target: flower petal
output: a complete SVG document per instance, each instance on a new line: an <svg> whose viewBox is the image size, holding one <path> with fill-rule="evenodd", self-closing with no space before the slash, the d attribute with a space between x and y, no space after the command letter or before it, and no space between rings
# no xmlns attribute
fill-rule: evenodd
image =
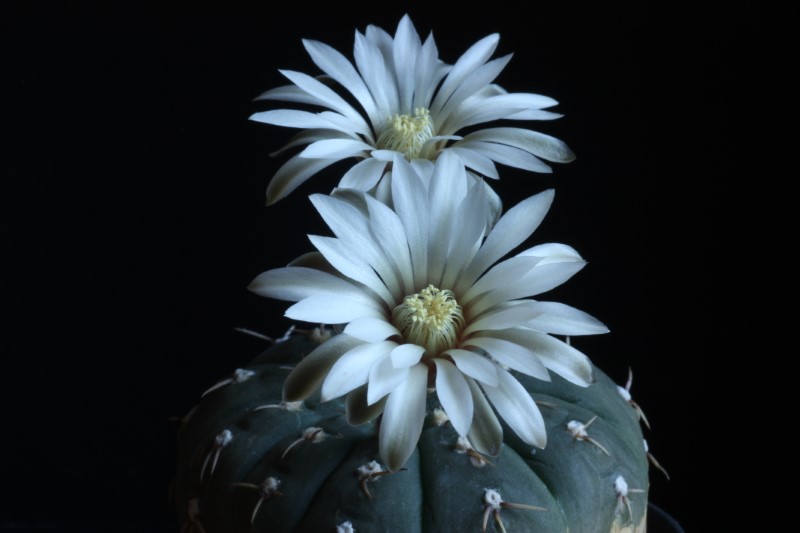
<svg viewBox="0 0 800 533"><path fill-rule="evenodd" d="M552 381L545 367L542 363L532 351L524 346L505 339L486 337L476 337L469 339L462 344L466 346L473 346L481 349L485 351L494 359L501 364L530 376L546 381Z"/></svg>
<svg viewBox="0 0 800 533"><path fill-rule="evenodd" d="M428 373L426 365L418 364L410 368L407 379L403 382L389 394L385 407L380 428L379 441L380 456L391 471L397 471L402 468L415 449L421 433L425 417Z"/></svg>
<svg viewBox="0 0 800 533"><path fill-rule="evenodd" d="M468 435L468 437L475 449L481 453L496 456L500 453L503 435L502 427L484 394L472 379L465 378L472 396L473 406L473 420Z"/></svg>
<svg viewBox="0 0 800 533"><path fill-rule="evenodd" d="M482 175L492 179L499 179L499 174L493 161L485 155L476 150L460 146L458 142L450 147L450 150L460 156L466 166Z"/></svg>
<svg viewBox="0 0 800 533"><path fill-rule="evenodd" d="M513 328L500 331L484 332L484 335L497 338L502 338L527 347L536 355L547 368L557 373L569 381L580 386L587 386L594 382L593 368L590 360L584 354L567 344L546 334L521 328Z"/></svg>
<svg viewBox="0 0 800 533"><path fill-rule="evenodd" d="M333 159L306 159L295 156L287 161L276 173L270 182L268 186L266 194L267 200L267 205L271 205L283 198L293 191L313 175L337 161Z"/></svg>
<svg viewBox="0 0 800 533"><path fill-rule="evenodd" d="M398 271L404 294L412 293L414 289L413 270L409 248L404 226L397 214L386 205L370 196L366 196L371 228L375 241L379 243L396 266Z"/></svg>
<svg viewBox="0 0 800 533"><path fill-rule="evenodd" d="M316 348L298 363L286 379L283 386L283 400L289 402L300 401L305 399L311 395L320 387L331 368L343 354L364 343L358 339L343 334L334 336Z"/></svg>
<svg viewBox="0 0 800 533"><path fill-rule="evenodd" d="M482 385L483 390L500 415L517 435L524 441L540 448L544 448L547 440L545 424L539 409L530 395L524 388L511 374L504 370L498 369L499 383L497 387Z"/></svg>
<svg viewBox="0 0 800 533"><path fill-rule="evenodd" d="M518 326L534 318L540 313L532 304L535 302L527 301L512 305L502 306L491 310L476 318L468 321L468 325L462 333L462 335L468 335L476 331L505 329Z"/></svg>
<svg viewBox="0 0 800 533"><path fill-rule="evenodd" d="M404 15L399 23L395 34L393 46L393 61L399 89L399 110L403 113L410 113L412 109L412 101L415 77L414 76L416 62L421 46L421 40L408 15Z"/></svg>
<svg viewBox="0 0 800 533"><path fill-rule="evenodd" d="M553 201L554 191L550 189L520 202L503 215L489 234L465 273L459 280L456 292L463 292L491 265L529 237L542 221Z"/></svg>
<svg viewBox="0 0 800 533"><path fill-rule="evenodd" d="M369 373L367 402L370 406L383 398L394 390L399 384L405 380L408 374L408 368L394 368L391 358L388 354L372 366Z"/></svg>
<svg viewBox="0 0 800 533"><path fill-rule="evenodd" d="M426 349L418 345L406 343L395 347L392 351L391 355L392 363L395 368L406 368L416 364L420 361Z"/></svg>
<svg viewBox="0 0 800 533"><path fill-rule="evenodd" d="M532 256L541 257L542 261L538 265L543 265L551 263L564 262L583 262L584 260L576 250L570 246L558 243L547 243L538 245L519 253L518 256Z"/></svg>
<svg viewBox="0 0 800 533"><path fill-rule="evenodd" d="M379 109L387 115L382 121L398 112L398 106L397 83L395 77L391 74L384 58L377 46L360 33L356 31L355 35L354 56L358 71L369 89ZM383 124L373 124L377 128Z"/></svg>
<svg viewBox="0 0 800 533"><path fill-rule="evenodd" d="M366 343L355 347L342 355L331 368L322 385L321 400L326 401L341 396L366 383L372 366L382 358L386 356L396 344L389 341L374 343Z"/></svg>
<svg viewBox="0 0 800 533"><path fill-rule="evenodd" d="M453 287L463 268L470 264L483 238L489 217L487 197L483 183L476 181L459 207L454 218L460 225L452 240L442 283L442 287Z"/></svg>
<svg viewBox="0 0 800 533"><path fill-rule="evenodd" d="M255 278L248 287L249 290L261 296L290 301L299 301L317 294L341 295L348 298L367 301L370 299L360 289L347 281L323 271L310 268L296 267L287 267L267 271L262 273Z"/></svg>
<svg viewBox="0 0 800 533"><path fill-rule="evenodd" d="M445 150L437 159L431 179L428 197L429 205L432 206L429 226L428 253L428 281L436 286L440 285L454 233L460 230L461 221L455 218L457 208L467 193L467 178L465 169L462 162L458 156Z"/></svg>
<svg viewBox="0 0 800 533"><path fill-rule="evenodd" d="M461 141L460 146L464 148L468 148L480 153L498 163L525 170L542 173L552 173L552 168L535 156L524 150L507 145L489 142L477 141Z"/></svg>
<svg viewBox="0 0 800 533"><path fill-rule="evenodd" d="M591 315L573 307L561 303L540 301L536 303L537 308L544 311L542 314L525 323L525 327L546 333L571 336L590 335L607 333L609 330L607 326Z"/></svg>
<svg viewBox="0 0 800 533"><path fill-rule="evenodd" d="M298 157L310 159L334 159L339 160L358 155L366 155L373 147L361 141L350 139L324 139L312 143L299 153Z"/></svg>
<svg viewBox="0 0 800 533"><path fill-rule="evenodd" d="M394 335L398 335L401 333L393 325L384 319L369 317L355 319L346 325L344 333L367 342L377 342L385 340Z"/></svg>
<svg viewBox="0 0 800 533"><path fill-rule="evenodd" d="M358 127L354 131L365 134L370 134L369 128L362 115L336 93L319 81L309 75L299 72L288 70L280 70L281 73L296 85L309 94L319 99L324 105L346 117L354 123Z"/></svg>
<svg viewBox="0 0 800 533"><path fill-rule="evenodd" d="M392 194L394 209L403 223L405 230L410 251L414 273L415 289L419 290L427 284L428 244L428 228L429 218L427 196L424 186L414 170L402 156L396 156L393 163Z"/></svg>
<svg viewBox="0 0 800 533"><path fill-rule="evenodd" d="M351 425L359 425L371 421L383 412L385 404L385 398L371 405L367 404L367 385L363 385L346 394L345 405L347 421Z"/></svg>
<svg viewBox="0 0 800 533"><path fill-rule="evenodd" d="M472 423L473 411L472 395L466 381L455 365L444 359L433 358L437 370L436 377L436 387L437 395L454 428L460 436L466 436Z"/></svg>
<svg viewBox="0 0 800 533"><path fill-rule="evenodd" d="M585 262L573 262L551 263L542 266L541 262L525 274L515 279L515 282L485 293L477 297L469 303L469 311L477 315L503 302L534 296L550 290L562 284L578 272L585 266Z"/></svg>
<svg viewBox="0 0 800 533"><path fill-rule="evenodd" d="M379 114L375 102L366 85L353 66L351 62L346 59L344 55L328 45L318 41L304 39L303 43L313 62L325 73L340 84L354 96L365 110L370 119L374 123Z"/></svg>
<svg viewBox="0 0 800 533"><path fill-rule="evenodd" d="M521 128L504 127L479 130L466 136L464 141L484 141L504 144L518 148L550 161L559 162L569 162L575 159L575 155L563 141L541 133Z"/></svg>
<svg viewBox="0 0 800 533"><path fill-rule="evenodd" d="M381 298L391 309L396 305L394 296L390 293L385 284L363 260L348 247L343 244L339 239L309 235L309 239L330 264L340 272L350 278L365 285Z"/></svg>
<svg viewBox="0 0 800 533"><path fill-rule="evenodd" d="M507 287L510 280L517 280L532 270L543 258L532 256L510 258L497 264L487 272L473 285L469 288L459 300L463 305L467 305L473 298L488 291L494 290Z"/></svg>
<svg viewBox="0 0 800 533"><path fill-rule="evenodd" d="M497 371L497 365L484 356L468 350L460 349L451 349L443 352L452 358L455 364L462 373L481 382L494 387L498 384Z"/></svg>
<svg viewBox="0 0 800 533"><path fill-rule="evenodd" d="M499 41L499 34L495 33L483 38L474 44L457 60L452 69L447 75L435 97L430 109L432 115L436 117L447 101L469 75L488 60L494 52Z"/></svg>
<svg viewBox="0 0 800 533"><path fill-rule="evenodd" d="M359 318L368 317L380 318L384 315L372 305L339 295L320 294L308 297L289 307L285 313L288 318L311 323L340 324L346 323Z"/></svg>
<svg viewBox="0 0 800 533"><path fill-rule="evenodd" d="M339 186L345 188L351 188L363 191L368 191L374 187L381 178L387 165L385 162L377 160L373 158L367 158L355 165L347 171L340 181Z"/></svg>

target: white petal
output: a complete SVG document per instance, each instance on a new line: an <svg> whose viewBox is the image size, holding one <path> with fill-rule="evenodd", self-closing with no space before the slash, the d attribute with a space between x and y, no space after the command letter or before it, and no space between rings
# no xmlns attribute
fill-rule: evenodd
<svg viewBox="0 0 800 533"><path fill-rule="evenodd" d="M266 194L267 200L267 205L271 205L285 197L316 173L337 161L333 159L305 159L295 156L287 161L276 173L270 182L268 186Z"/></svg>
<svg viewBox="0 0 800 533"><path fill-rule="evenodd" d="M562 263L551 263L543 265L540 263L528 272L518 278L512 283L492 291L485 293L471 301L469 305L470 312L476 315L500 303L538 295L562 284L578 272L585 266L585 262L564 262Z"/></svg>
<svg viewBox="0 0 800 533"><path fill-rule="evenodd" d="M390 72L384 57L375 44L370 41L357 31L355 37L354 56L358 70L374 98L378 108L386 114L387 118L397 113L398 108L397 83L395 78ZM374 125L378 127L379 123Z"/></svg>
<svg viewBox="0 0 800 533"><path fill-rule="evenodd" d="M334 336L316 348L299 362L285 380L283 388L283 401L300 401L308 397L318 389L334 364L345 353L362 344L362 341L343 334Z"/></svg>
<svg viewBox="0 0 800 533"><path fill-rule="evenodd" d="M515 257L498 263L487 272L473 285L466 291L459 301L465 306L475 297L485 292L506 287L508 286L510 280L517 280L529 272L541 261L541 257L527 256L525 257Z"/></svg>
<svg viewBox="0 0 800 533"><path fill-rule="evenodd" d="M508 306L502 306L489 311L477 318L469 322L462 335L467 335L475 331L503 329L514 327L520 325L537 316L540 312L531 304L534 302L523 302L518 305Z"/></svg>
<svg viewBox="0 0 800 533"><path fill-rule="evenodd" d="M393 165L392 194L394 209L403 223L411 255L414 276L415 288L421 289L427 284L428 223L429 219L427 196L424 186L404 157L396 156Z"/></svg>
<svg viewBox="0 0 800 533"><path fill-rule="evenodd" d="M452 358L455 364L462 373L490 386L496 386L498 383L496 365L486 357L468 350L458 349L452 349L444 352Z"/></svg>
<svg viewBox="0 0 800 533"><path fill-rule="evenodd" d="M347 277L363 284L380 297L386 304L392 308L396 305L394 296L389 291L384 283L363 259L356 253L351 250L338 239L313 235L309 235L309 239L331 265Z"/></svg>
<svg viewBox="0 0 800 533"><path fill-rule="evenodd" d="M399 110L403 113L408 113L412 111L412 101L414 85L414 72L418 54L421 47L421 41L409 17L405 15L400 21L395 34L393 46L393 59L399 90Z"/></svg>
<svg viewBox="0 0 800 533"><path fill-rule="evenodd" d="M373 405L395 389L401 383L405 380L408 375L408 368L395 368L392 364L391 358L387 355L373 365L369 373L367 401L368 405Z"/></svg>
<svg viewBox="0 0 800 533"><path fill-rule="evenodd" d="M349 169L342 178L339 184L340 187L357 189L363 191L368 191L376 185L382 176L386 167L386 163L372 158L368 158L361 161Z"/></svg>
<svg viewBox="0 0 800 533"><path fill-rule="evenodd" d="M322 106L324 104L316 97L307 93L295 85L286 85L271 89L254 98L254 101L274 100Z"/></svg>
<svg viewBox="0 0 800 533"><path fill-rule="evenodd" d="M556 105L556 101L545 96L520 93L512 93L484 97L472 98L466 101L462 105L439 130L439 134L450 134L469 126L501 119L520 119L525 118L531 120L539 119L548 120L561 116L539 110L541 104Z"/></svg>
<svg viewBox="0 0 800 533"><path fill-rule="evenodd" d="M565 304L554 302L537 302L536 307L545 312L535 318L525 323L525 327L546 333L571 336L602 334L609 331L605 324L587 313Z"/></svg>
<svg viewBox="0 0 800 533"><path fill-rule="evenodd" d="M365 110L373 123L378 115L378 111L375 102L365 84L351 63L338 51L326 44L311 40L303 40L303 44L314 62L320 69L343 86L355 97Z"/></svg>
<svg viewBox="0 0 800 533"><path fill-rule="evenodd" d="M351 139L351 136L340 132L328 129L310 129L301 131L294 135L290 141L279 149L270 153L270 157L275 157L293 148L313 143L321 140L336 139Z"/></svg>
<svg viewBox="0 0 800 533"><path fill-rule="evenodd" d="M379 448L381 457L391 471L397 471L402 468L415 449L421 433L425 417L428 373L428 368L424 365L419 364L410 368L407 379L403 382L390 393L385 406L379 434Z"/></svg>
<svg viewBox="0 0 800 533"><path fill-rule="evenodd" d="M311 323L340 324L349 322L358 318L367 317L382 318L383 314L371 304L367 304L362 300L358 301L339 295L320 294L306 298L288 308L284 316L290 318Z"/></svg>
<svg viewBox="0 0 800 533"><path fill-rule="evenodd" d="M360 345L350 350L341 356L332 367L322 386L321 399L325 401L341 396L366 383L372 366L389 353L396 344L389 341L384 341L377 343L368 343Z"/></svg>
<svg viewBox="0 0 800 533"><path fill-rule="evenodd" d="M522 149L550 161L559 162L568 162L575 159L575 155L565 143L553 137L537 132L521 128L501 127L480 130L466 136L464 140L484 141L500 143Z"/></svg>
<svg viewBox="0 0 800 533"><path fill-rule="evenodd" d="M443 277L442 286L447 287L453 287L463 268L471 262L482 241L487 222L489 218L487 197L483 183L476 181L472 186L467 196L461 204L454 219L460 223L459 231L455 233L448 255L448 260Z"/></svg>
<svg viewBox="0 0 800 533"><path fill-rule="evenodd" d="M447 150L452 151L460 156L466 166L486 177L493 179L499 179L499 175L494 163L490 158L478 151L460 146L457 142Z"/></svg>
<svg viewBox="0 0 800 533"><path fill-rule="evenodd" d="M455 219L455 212L460 203L466 195L467 189L467 179L465 170L462 162L457 155L444 151L437 160L434 169L429 190L429 205L434 206L431 210L429 228L428 273L428 281L436 286L440 285L454 232L459 232L462 221Z"/></svg>
<svg viewBox="0 0 800 533"><path fill-rule="evenodd" d="M500 452L503 434L501 426L484 394L472 379L466 378L472 396L473 404L473 421L468 434L469 439L477 451L493 456L497 456Z"/></svg>
<svg viewBox="0 0 800 533"><path fill-rule="evenodd" d="M347 422L353 426L362 424L371 421L383 412L385 401L379 401L371 405L367 404L367 385L362 385L346 395L345 402L345 406Z"/></svg>
<svg viewBox="0 0 800 533"><path fill-rule="evenodd" d="M457 292L462 292L467 288L491 265L529 237L542 221L553 201L554 191L550 189L531 197L519 203L504 214L499 220L484 242L465 274L460 278Z"/></svg>
<svg viewBox="0 0 800 533"><path fill-rule="evenodd" d="M474 70L470 75L466 77L460 85L453 93L448 100L437 117L439 124L445 121L457 108L464 101L491 83L505 67L513 55L509 54L500 58L490 61Z"/></svg>
<svg viewBox="0 0 800 533"><path fill-rule="evenodd" d="M563 117L563 114L546 111L542 110L530 109L529 110L521 111L505 117L507 120L555 120Z"/></svg>
<svg viewBox="0 0 800 533"><path fill-rule="evenodd" d="M430 111L435 116L440 112L444 105L453 93L472 72L486 62L494 52L499 41L499 34L492 34L480 40L473 45L457 60L452 69L448 74L432 103Z"/></svg>
<svg viewBox="0 0 800 533"><path fill-rule="evenodd" d="M372 150L371 146L361 141L357 141L352 139L324 139L311 144L302 151L298 156L303 158L316 159L323 159L332 158L338 160L358 155L366 156L368 152Z"/></svg>
<svg viewBox="0 0 800 533"><path fill-rule="evenodd" d="M486 337L478 337L469 339L462 344L466 346L473 346L481 349L485 351L494 359L501 364L510 368L539 379L546 381L550 381L550 377L545 367L532 351L524 346L505 339Z"/></svg>
<svg viewBox="0 0 800 533"><path fill-rule="evenodd" d="M380 245L374 239L366 212L366 201L363 194L351 191L354 195L353 202L349 202L340 198L318 194L312 195L310 199L317 210L334 233L351 253L358 256L370 266L380 278L395 300L399 300L403 296L396 266L391 263Z"/></svg>
<svg viewBox="0 0 800 533"><path fill-rule="evenodd" d="M547 243L538 245L519 253L518 256L532 256L541 257L542 261L538 265L543 265L551 263L564 262L583 262L584 260L576 250L570 246L557 243Z"/></svg>
<svg viewBox="0 0 800 533"><path fill-rule="evenodd" d="M303 73L287 70L280 70L281 73L303 90L311 95L316 97L332 110L336 111L349 119L359 126L359 132L369 131L368 124L364 121L364 117L332 90L314 78Z"/></svg>
<svg viewBox="0 0 800 533"><path fill-rule="evenodd" d="M390 163L394 161L394 159L398 154L398 152L391 150L373 150L370 154L374 159L385 162Z"/></svg>
<svg viewBox="0 0 800 533"><path fill-rule="evenodd" d="M364 317L352 321L344 328L344 333L359 339L369 342L377 342L382 341L394 335L399 335L400 333L395 327L384 319L369 317Z"/></svg>
<svg viewBox="0 0 800 533"><path fill-rule="evenodd" d="M366 197L369 213L371 229L375 239L382 247L397 267L399 272L404 294L408 294L414 292L413 268L406 234L402 222L395 212L387 206L379 201L369 196Z"/></svg>
<svg viewBox="0 0 800 533"><path fill-rule="evenodd" d="M351 123L347 118L332 112L322 113L313 113L305 111L285 109L279 109L255 113L249 117L251 120L273 125L295 128L308 129L331 129L340 131L349 135L355 139L359 138L355 134L359 129L356 124Z"/></svg>
<svg viewBox="0 0 800 533"><path fill-rule="evenodd" d="M500 331L485 332L484 335L508 340L525 346L532 350L547 368L557 373L569 381L580 386L589 386L594 380L592 363L584 354L567 344L543 333L517 328Z"/></svg>
<svg viewBox="0 0 800 533"><path fill-rule="evenodd" d="M359 288L345 280L322 271L310 268L294 267L286 267L267 271L257 276L247 288L253 292L261 296L290 301L298 301L314 295L322 294L337 295L366 302L369 298Z"/></svg>
<svg viewBox="0 0 800 533"><path fill-rule="evenodd" d="M415 66L415 86L413 104L413 108L422 107L429 109L431 108L431 100L435 89L443 77L450 71L450 67L438 59L438 51L432 34L430 34L420 49L417 62Z"/></svg>
<svg viewBox="0 0 800 533"><path fill-rule="evenodd" d="M413 344L401 344L393 349L391 355L392 363L395 368L406 368L416 364L420 361L425 351L423 347Z"/></svg>
<svg viewBox="0 0 800 533"><path fill-rule="evenodd" d="M497 387L482 386L487 396L500 415L518 436L527 443L543 449L546 444L546 430L542 416L537 406L531 396L514 377L502 369L497 369L500 383Z"/></svg>
<svg viewBox="0 0 800 533"><path fill-rule="evenodd" d="M466 436L472 423L473 413L472 396L466 381L459 370L450 362L436 357L434 361L437 369L436 378L436 387L437 395L454 428L460 436Z"/></svg>
<svg viewBox="0 0 800 533"><path fill-rule="evenodd" d="M507 145L489 142L477 141L465 141L460 142L460 146L471 149L482 154L496 162L517 168L534 172L544 173L548 173L552 172L552 168L527 151Z"/></svg>

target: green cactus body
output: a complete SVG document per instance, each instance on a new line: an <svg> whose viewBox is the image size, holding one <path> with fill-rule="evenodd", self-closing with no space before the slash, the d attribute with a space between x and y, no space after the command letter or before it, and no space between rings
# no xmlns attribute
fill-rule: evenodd
<svg viewBox="0 0 800 533"><path fill-rule="evenodd" d="M472 531L563 532L645 531L648 481L648 462L636 413L605 374L596 369L596 382L587 388L576 387L554 374L550 383L515 374L538 403L547 424L548 443L545 449L534 451L504 425L504 445L496 457L484 457L459 443L458 435L444 417L434 415L437 405L429 404L429 415L417 448L402 471L388 473L380 466L376 422L351 427L346 420L343 399L319 404L318 395L296 405L281 404L282 385L293 364L317 346L306 335L298 335L273 347L251 362L247 379L235 380L208 393L186 419L179 436L175 496L183 533L292 532L467 532Z"/></svg>

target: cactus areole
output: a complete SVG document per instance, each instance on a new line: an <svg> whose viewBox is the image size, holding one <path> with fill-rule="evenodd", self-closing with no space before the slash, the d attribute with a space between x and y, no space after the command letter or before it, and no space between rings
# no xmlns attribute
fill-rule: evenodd
<svg viewBox="0 0 800 533"><path fill-rule="evenodd" d="M504 444L495 456L483 455L457 434L439 407L434 393L429 394L425 426L417 447L403 469L392 473L381 464L378 447L379 418L356 426L347 421L343 398L320 403L318 394L302 402L282 402L282 384L294 365L318 345L309 335L299 334L276 344L230 378L215 386L185 418L178 439L178 462L174 492L182 533L321 532L468 532L473 531L544 532L644 532L646 527L648 462L636 410L619 394L616 384L595 368L596 382L582 389L554 375L552 383L514 374L538 404L547 425L548 443L544 449L534 449L504 426Z"/></svg>

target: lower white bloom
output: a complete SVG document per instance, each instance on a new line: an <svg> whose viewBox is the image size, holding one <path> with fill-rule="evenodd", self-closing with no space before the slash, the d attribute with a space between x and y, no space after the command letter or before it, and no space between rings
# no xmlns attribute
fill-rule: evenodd
<svg viewBox="0 0 800 533"><path fill-rule="evenodd" d="M529 299L563 283L585 265L573 248L559 244L537 245L497 264L499 260L525 241L541 222L553 199L552 189L529 198L507 211L487 233L488 206L484 186L463 179L464 169L457 157L440 156L430 175L421 175L401 156L395 157L391 196L393 209L361 191L339 190L333 196L315 195L310 199L337 237L309 236L318 251L305 255L287 267L260 274L249 287L257 294L297 302L286 311L286 317L314 323L345 324L344 332L328 340L305 358L288 377L284 387L284 401L298 401L320 388L323 401L346 395L348 421L358 425L383 413L379 436L381 457L392 471L402 467L415 448L423 426L428 388L432 386L458 435L467 436L479 452L496 455L502 443L502 430L489 402L523 441L542 448L547 443L545 426L537 405L508 369L549 381L548 368L581 387L593 381L591 363L584 354L548 334L571 335L606 333L608 328L591 316L563 304Z"/></svg>

